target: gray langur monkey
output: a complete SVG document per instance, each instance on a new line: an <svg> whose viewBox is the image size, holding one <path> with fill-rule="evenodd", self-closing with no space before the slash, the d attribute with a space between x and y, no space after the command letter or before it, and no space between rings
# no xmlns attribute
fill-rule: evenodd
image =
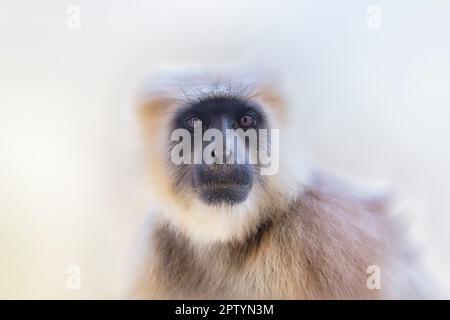
<svg viewBox="0 0 450 320"><path fill-rule="evenodd" d="M385 199L364 196L339 181L312 169L294 156L300 144L284 138L285 129L292 103L274 81L258 76L225 73L219 76L187 74L166 77L146 90L136 110L140 130L145 170L158 202L150 223L146 224L142 233L128 293L129 298L156 299L362 299L423 298L423 275L414 253L402 230L390 212L390 207ZM208 151L214 162L174 163L171 155L176 143L171 137L175 129L182 129L192 133L202 123L201 130L214 129L225 137L221 142L216 138L210 142L225 148L220 152ZM262 130L280 129L277 150L269 151L270 156L278 155L279 163L276 173L263 175L261 171L264 166L244 142L244 151L248 151L244 162L234 161L239 153L226 136L226 131L237 131L236 140L243 140L248 129ZM274 140L257 138L257 151L268 150ZM190 145L190 149L177 152L181 157L188 156L198 147ZM207 144L203 141L200 147L204 151Z"/></svg>

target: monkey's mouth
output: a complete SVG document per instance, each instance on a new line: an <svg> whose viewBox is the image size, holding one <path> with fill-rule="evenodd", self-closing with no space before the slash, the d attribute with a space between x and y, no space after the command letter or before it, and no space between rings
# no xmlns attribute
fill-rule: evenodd
<svg viewBox="0 0 450 320"><path fill-rule="evenodd" d="M251 188L251 184L249 185L240 184L224 182L218 182L200 186L196 188L196 189L200 196L201 200L205 202L210 205L215 205L225 203L232 205L240 203L246 200L249 192Z"/></svg>
<svg viewBox="0 0 450 320"><path fill-rule="evenodd" d="M221 168L216 168L212 169L208 167L197 168L193 181L194 187L199 195L201 200L209 205L217 205L225 203L230 205L234 205L242 202L246 200L252 187L253 175L249 168L235 165L236 166L225 166Z"/></svg>

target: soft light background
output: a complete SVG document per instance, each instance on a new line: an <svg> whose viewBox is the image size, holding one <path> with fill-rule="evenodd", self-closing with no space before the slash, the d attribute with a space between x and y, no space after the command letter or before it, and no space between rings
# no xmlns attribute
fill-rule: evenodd
<svg viewBox="0 0 450 320"><path fill-rule="evenodd" d="M0 0L0 298L118 298L123 268L130 243L145 214L146 202L130 178L132 169L124 147L127 143L124 107L132 87L154 68L174 64L211 64L256 58L290 74L298 81L297 98L299 138L303 136L317 164L339 174L361 180L389 181L399 196L410 200L416 210L411 214L413 235L424 245L430 273L444 289L450 287L450 79L450 2L445 0L347 1L237 1L186 1L182 0L150 1L46 1ZM368 5L378 5L381 10L381 31L371 30L366 27ZM66 285L68 265L78 265L81 269L81 290L69 290ZM68 30L66 8L76 4L81 10L81 30Z"/></svg>

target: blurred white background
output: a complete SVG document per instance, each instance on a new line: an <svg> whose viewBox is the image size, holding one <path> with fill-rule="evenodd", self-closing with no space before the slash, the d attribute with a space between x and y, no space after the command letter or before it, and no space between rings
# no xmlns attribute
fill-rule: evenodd
<svg viewBox="0 0 450 320"><path fill-rule="evenodd" d="M155 67L177 64L211 65L252 59L287 73L297 81L296 104L299 137L303 137L317 164L339 174L365 181L389 180L399 197L408 199L416 209L411 215L413 234L422 243L431 276L444 288L450 288L450 167L450 2L444 0L348 1L237 1L162 0L144 1L62 1L0 0L0 298L117 298L127 251L148 205L128 178L132 168L123 149L127 143L124 110L131 88ZM81 290L69 290L66 286L68 265L78 265L81 270ZM380 29L369 28L366 22L374 17L369 5L380 9ZM80 10L80 25L74 24L74 8Z"/></svg>

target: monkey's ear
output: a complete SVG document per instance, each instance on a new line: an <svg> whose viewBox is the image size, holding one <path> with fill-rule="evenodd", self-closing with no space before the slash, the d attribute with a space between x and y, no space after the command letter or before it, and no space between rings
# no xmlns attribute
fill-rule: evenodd
<svg viewBox="0 0 450 320"><path fill-rule="evenodd" d="M252 96L252 98L262 102L263 104L271 109L280 121L286 120L287 114L287 103L281 88L272 82L268 82L261 85L257 88Z"/></svg>
<svg viewBox="0 0 450 320"><path fill-rule="evenodd" d="M175 107L179 99L176 98L180 95L179 90L179 81L173 74L169 74L160 72L149 76L144 82L138 91L138 95L137 112L140 117L156 116L165 114Z"/></svg>
<svg viewBox="0 0 450 320"><path fill-rule="evenodd" d="M163 127L167 125L174 106L174 101L165 96L161 95L148 95L138 101L136 105L135 112L135 119L137 122L138 126L146 132L154 134L156 132L160 132Z"/></svg>
<svg viewBox="0 0 450 320"><path fill-rule="evenodd" d="M161 95L149 95L149 96L142 98L137 107L137 111L140 116L145 116L156 115L161 114L167 111L171 104L171 100L166 97Z"/></svg>
<svg viewBox="0 0 450 320"><path fill-rule="evenodd" d="M146 96L140 99L137 110L138 117L142 120L149 121L153 121L161 117L169 115L173 110L176 106L178 100L171 97L167 95L163 94L154 93Z"/></svg>

